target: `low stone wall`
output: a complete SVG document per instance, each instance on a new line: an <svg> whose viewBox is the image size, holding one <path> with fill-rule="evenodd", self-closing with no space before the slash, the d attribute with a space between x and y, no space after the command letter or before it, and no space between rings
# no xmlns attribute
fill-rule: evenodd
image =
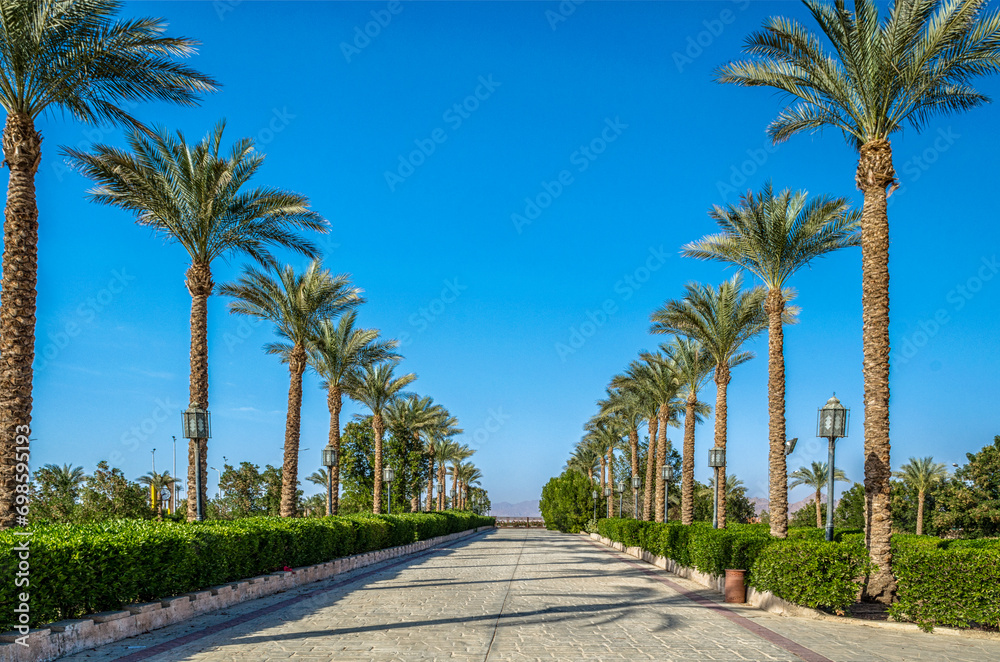
<svg viewBox="0 0 1000 662"><path fill-rule="evenodd" d="M680 577L693 581L721 594L725 593L725 577L720 575L712 575L698 571L697 569L680 565L671 559L653 554L639 547L626 547L622 544L603 537L596 533L589 534L592 539L623 553L641 560ZM813 618L826 618L825 614L820 611L789 602L767 591L759 591L747 586L747 603L753 606L772 613Z"/></svg>
<svg viewBox="0 0 1000 662"><path fill-rule="evenodd" d="M16 642L25 638L15 631L0 634L0 662L44 662L69 654L121 640L174 624L199 615L331 577L385 561L417 553L494 527L488 526L395 547L337 559L324 563L254 577L148 603L128 605L122 610L87 615L81 618L54 622L28 632L26 646Z"/></svg>

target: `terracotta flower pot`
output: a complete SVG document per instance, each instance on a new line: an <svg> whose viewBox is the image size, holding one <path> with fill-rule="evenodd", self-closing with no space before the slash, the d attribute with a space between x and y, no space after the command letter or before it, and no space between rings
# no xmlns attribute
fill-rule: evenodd
<svg viewBox="0 0 1000 662"><path fill-rule="evenodd" d="M745 603L746 599L745 570L739 569L727 569L725 576L725 589L724 594L726 603Z"/></svg>

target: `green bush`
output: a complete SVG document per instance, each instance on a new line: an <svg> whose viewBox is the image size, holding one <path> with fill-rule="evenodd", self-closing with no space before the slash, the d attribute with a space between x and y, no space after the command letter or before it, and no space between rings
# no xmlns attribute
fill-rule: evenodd
<svg viewBox="0 0 1000 662"><path fill-rule="evenodd" d="M871 567L870 561L864 548L858 544L803 540L780 541L764 548L757 557L750 572L750 585L759 590L769 591L788 601L814 608L822 607L840 611L854 602Z"/></svg>
<svg viewBox="0 0 1000 662"><path fill-rule="evenodd" d="M593 486L589 479L577 471L567 469L562 475L550 479L542 489L539 508L547 529L560 531L566 533L578 533L584 530L594 513ZM602 499L597 510L602 512L605 503Z"/></svg>
<svg viewBox="0 0 1000 662"><path fill-rule="evenodd" d="M940 541L932 537L929 540L948 545L944 550L927 544L919 545L909 541L897 549L893 565L898 585L898 602L890 606L890 614L897 619L914 621L923 628L929 630L936 625L967 627L982 625L1000 628L1000 547L994 539L991 544L976 545L982 541Z"/></svg>
<svg viewBox="0 0 1000 662"><path fill-rule="evenodd" d="M496 520L461 511L424 514L388 515L359 515L305 519L264 517L194 523L118 520L78 525L32 525L30 538L11 531L0 532L0 576L11 578L0 586L0 631L11 629L18 595L26 591L30 594L31 626L93 612L119 609L129 603L151 601L290 567L311 565L342 557L493 524ZM30 585L18 588L14 580L19 560L15 547L25 540L29 541Z"/></svg>

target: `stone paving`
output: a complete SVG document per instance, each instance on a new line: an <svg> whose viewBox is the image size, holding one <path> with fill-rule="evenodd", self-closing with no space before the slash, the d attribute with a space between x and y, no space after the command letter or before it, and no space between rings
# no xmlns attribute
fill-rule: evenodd
<svg viewBox="0 0 1000 662"><path fill-rule="evenodd" d="M1000 660L1000 641L887 630L866 625L785 617L746 607L719 604L721 597L689 582L650 567L584 538L538 530L495 530L398 561L394 561L206 615L138 637L63 658L76 661L185 661L210 662L290 660L497 660L775 660L842 661L919 660L968 661Z"/></svg>

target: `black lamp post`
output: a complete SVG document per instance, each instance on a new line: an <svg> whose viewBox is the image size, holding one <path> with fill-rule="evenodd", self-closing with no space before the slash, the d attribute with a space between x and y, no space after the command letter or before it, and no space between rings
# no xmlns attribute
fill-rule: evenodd
<svg viewBox="0 0 1000 662"><path fill-rule="evenodd" d="M665 494L664 496L665 502L664 523L669 520L668 514L669 506L669 485L673 477L673 467L669 464L664 464L661 475L664 482L665 490Z"/></svg>
<svg viewBox="0 0 1000 662"><path fill-rule="evenodd" d="M202 499L201 460L201 448L203 441L210 438L210 413L193 402L182 414L182 437L195 441L195 462L196 520L201 522L204 518L204 511Z"/></svg>
<svg viewBox="0 0 1000 662"><path fill-rule="evenodd" d="M633 490L634 502L634 519L638 519L638 491L641 486L641 478L638 476L633 476L631 480Z"/></svg>
<svg viewBox="0 0 1000 662"><path fill-rule="evenodd" d="M848 437L849 410L841 404L834 394L823 407L818 410L817 436L828 438L827 510L825 540L833 541L833 502L835 462L835 447L836 439Z"/></svg>
<svg viewBox="0 0 1000 662"><path fill-rule="evenodd" d="M622 516L623 494L625 487L624 481L619 481L616 486L619 498L619 518L623 517Z"/></svg>
<svg viewBox="0 0 1000 662"><path fill-rule="evenodd" d="M333 508L333 478L332 476L333 468L337 466L337 450L331 445L326 445L322 451L322 464L327 470L327 516L334 515Z"/></svg>
<svg viewBox="0 0 1000 662"><path fill-rule="evenodd" d="M719 492L720 481L719 480L719 469L725 467L725 452L724 448L714 447L709 450L709 467L714 468L715 478L715 486L713 502L713 528L718 528Z"/></svg>
<svg viewBox="0 0 1000 662"><path fill-rule="evenodd" d="M456 508L456 504L457 490L453 488L450 492L451 504L451 509L455 509Z"/></svg>
<svg viewBox="0 0 1000 662"><path fill-rule="evenodd" d="M391 485L394 479L395 472L393 468L386 466L383 470L383 480L387 486L387 514L391 514Z"/></svg>

